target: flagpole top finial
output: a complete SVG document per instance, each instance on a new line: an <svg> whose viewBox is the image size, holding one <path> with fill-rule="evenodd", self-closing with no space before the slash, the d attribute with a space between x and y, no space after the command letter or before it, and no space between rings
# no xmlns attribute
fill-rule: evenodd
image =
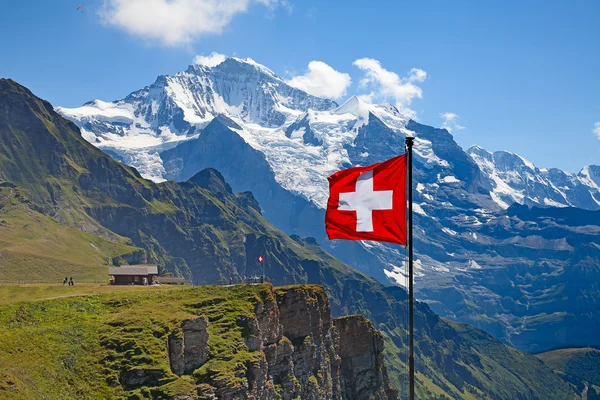
<svg viewBox="0 0 600 400"><path fill-rule="evenodd" d="M414 138L413 136L409 136L407 135L405 140L406 144L408 147L412 147L413 146Z"/></svg>

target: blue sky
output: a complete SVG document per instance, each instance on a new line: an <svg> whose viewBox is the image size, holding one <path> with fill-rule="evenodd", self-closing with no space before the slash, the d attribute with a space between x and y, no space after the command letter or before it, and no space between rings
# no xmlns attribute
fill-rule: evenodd
<svg viewBox="0 0 600 400"><path fill-rule="evenodd" d="M399 102L421 122L436 126L445 123L440 114L457 115L449 124L457 141L464 147L478 144L490 150L507 149L526 157L540 167L558 167L573 172L588 164L600 164L600 123L594 133L595 124L600 121L600 1L332 1L230 0L227 10L215 7L212 0L187 0L202 7L202 11L152 14L147 4L161 5L165 0L40 0L5 2L0 16L0 76L15 79L55 105L74 107L92 99L115 100L153 82L157 75L174 73L186 68L196 55L208 55L213 52L252 58L287 79L306 74L310 61L322 61L334 70L350 75L352 82L337 101L341 102L351 95L372 93L378 101ZM398 82L361 87L360 83L371 71L371 83L397 74ZM357 66L356 60L366 58L379 63L384 72ZM426 78L415 76L415 69L426 72ZM83 12L75 10L83 4ZM140 3L142 8L130 8Z"/></svg>

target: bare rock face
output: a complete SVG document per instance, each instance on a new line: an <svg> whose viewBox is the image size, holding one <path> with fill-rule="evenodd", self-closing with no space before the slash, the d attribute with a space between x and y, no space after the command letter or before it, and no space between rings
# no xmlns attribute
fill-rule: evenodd
<svg viewBox="0 0 600 400"><path fill-rule="evenodd" d="M384 399L389 400L398 398L398 392L390 385L383 357L383 339L381 335L366 318L359 315L332 321L329 301L323 289L319 287L295 286L276 290L283 338L277 344L266 349L266 358L269 364L269 373L275 385L281 385L284 399L291 399L299 397L303 399L351 400Z"/></svg>
<svg viewBox="0 0 600 400"><path fill-rule="evenodd" d="M363 315L356 315L334 319L334 325L339 334L339 354L341 358L342 376L344 383L346 399L350 400L367 399L394 399L398 398L397 390L390 385L383 357L384 344L382 335L374 327Z"/></svg>
<svg viewBox="0 0 600 400"><path fill-rule="evenodd" d="M277 300L280 311L280 321L283 327L283 334L290 339L303 338L310 335L321 338L331 327L331 311L328 299L325 293L322 289L318 290L308 290L302 286L298 286L278 293Z"/></svg>
<svg viewBox="0 0 600 400"><path fill-rule="evenodd" d="M243 334L249 351L259 351L263 348L262 333L259 324L256 318L244 316L241 316L236 319L237 324L243 328Z"/></svg>
<svg viewBox="0 0 600 400"><path fill-rule="evenodd" d="M268 346L276 343L280 340L281 336L282 327L280 323L280 312L274 297L257 303L253 317L243 316L238 317L237 324L243 327L243 333L249 351L258 351L263 349Z"/></svg>
<svg viewBox="0 0 600 400"><path fill-rule="evenodd" d="M280 311L278 306L274 299L270 299L266 301L258 303L255 309L255 313L261 334L262 341L266 345L276 343L280 338L282 334L281 330L282 330L280 318Z"/></svg>
<svg viewBox="0 0 600 400"><path fill-rule="evenodd" d="M279 308L283 335L290 342L282 345L291 347L292 352L286 357L286 362L293 366L292 373L285 375L285 370L281 371L281 363L277 364L272 370L275 383L279 380L285 385L284 398L292 398L299 396L303 399L341 399L341 392L339 374L339 357L336 357L335 344L335 333L332 328L332 323L330 305L327 297L323 289L319 287L296 286L277 291L277 301Z"/></svg>
<svg viewBox="0 0 600 400"><path fill-rule="evenodd" d="M148 368L143 369L133 369L127 370L122 372L119 379L122 385L127 388L133 388L141 386L158 386L160 381L164 376L164 372L162 369Z"/></svg>
<svg viewBox="0 0 600 400"><path fill-rule="evenodd" d="M208 343L209 335L207 330L208 326L208 319L204 316L193 319L186 320L181 323L181 329L174 332L169 336L169 356L171 369L176 375L188 374L203 365L208 360L209 348Z"/></svg>
<svg viewBox="0 0 600 400"><path fill-rule="evenodd" d="M235 322L241 327L247 350L256 356L246 363L245 367L236 372L237 383L233 387L217 378L204 383L198 393L202 399L293 400L390 400L399 398L397 392L390 386L383 358L383 338L370 322L360 315L332 320L329 300L322 287L316 286L300 285L276 289L256 304L253 315L240 315ZM208 360L208 320L204 317L182 322L181 329L169 336L169 355L173 372L179 375L191 373Z"/></svg>
<svg viewBox="0 0 600 400"><path fill-rule="evenodd" d="M248 398L263 399L273 399L275 396L272 383L269 378L268 373L268 366L265 356L257 362L249 364L247 373L248 381Z"/></svg>

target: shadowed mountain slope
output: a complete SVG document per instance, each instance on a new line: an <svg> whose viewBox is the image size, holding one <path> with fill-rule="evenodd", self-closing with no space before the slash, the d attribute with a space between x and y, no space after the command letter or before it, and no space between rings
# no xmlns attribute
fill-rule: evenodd
<svg viewBox="0 0 600 400"><path fill-rule="evenodd" d="M320 248L314 239L287 236L272 225L261 215L259 204L251 193L234 193L217 170L202 170L183 183L167 182L157 184L141 178L137 171L114 160L89 144L79 135L76 127L53 112L51 106L11 80L0 80L0 175L6 183L26 192L23 203L67 226L116 242L122 241L143 250L146 261L161 264L161 272L169 271L197 284L224 283L232 276L238 283L242 277L261 274L261 266L255 261L260 254L266 256L265 273L274 284L311 283L323 285L331 299L332 315L363 314L384 334L386 360L393 383L404 389L406 334L406 293L403 288L386 286L340 262ZM416 308L418 388L422 399L444 394L452 398L529 399L570 398L573 390L538 359L505 346L485 333L465 325L450 323L433 313L426 304L418 303ZM18 166L28 164L36 166L21 173Z"/></svg>

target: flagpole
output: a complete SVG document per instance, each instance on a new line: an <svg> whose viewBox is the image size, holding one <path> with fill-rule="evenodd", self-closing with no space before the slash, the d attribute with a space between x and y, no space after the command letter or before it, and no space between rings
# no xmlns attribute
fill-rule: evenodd
<svg viewBox="0 0 600 400"><path fill-rule="evenodd" d="M413 229L412 206L412 150L414 138L407 136L406 141L407 166L408 176L408 251L409 286L408 290L409 310L409 400L415 400L415 376L414 353L414 316L413 273Z"/></svg>

